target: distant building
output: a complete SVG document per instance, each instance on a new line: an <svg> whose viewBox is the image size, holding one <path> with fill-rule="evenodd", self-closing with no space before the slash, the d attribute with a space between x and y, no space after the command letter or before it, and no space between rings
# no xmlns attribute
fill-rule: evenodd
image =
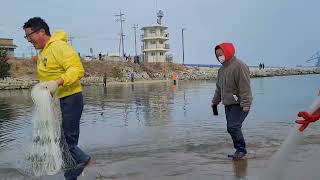
<svg viewBox="0 0 320 180"><path fill-rule="evenodd" d="M7 54L9 57L13 57L15 56L14 54L14 50L17 46L13 44L13 39L1 38L0 39L0 49L2 49L7 50Z"/></svg>
<svg viewBox="0 0 320 180"><path fill-rule="evenodd" d="M167 56L166 54L169 50L170 49L168 41L169 39L169 35L170 34L165 31L169 28L161 24L161 19L163 16L163 12L159 11L157 15L158 15L157 24L155 25L150 26L146 26L140 29L144 32L141 36L142 44L143 61L148 63L167 62L168 62Z"/></svg>

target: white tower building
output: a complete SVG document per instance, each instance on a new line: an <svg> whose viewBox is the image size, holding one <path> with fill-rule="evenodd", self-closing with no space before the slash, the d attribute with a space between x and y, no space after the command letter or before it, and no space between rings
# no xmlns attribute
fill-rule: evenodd
<svg viewBox="0 0 320 180"><path fill-rule="evenodd" d="M140 29L144 32L141 36L142 42L142 50L144 62L151 63L164 62L168 62L168 59L166 54L169 50L169 46L168 42L169 38L169 34L165 31L169 28L167 27L162 25L161 20L163 16L163 12L160 10L157 14L158 19L157 20L157 24L155 25L150 26L146 26Z"/></svg>

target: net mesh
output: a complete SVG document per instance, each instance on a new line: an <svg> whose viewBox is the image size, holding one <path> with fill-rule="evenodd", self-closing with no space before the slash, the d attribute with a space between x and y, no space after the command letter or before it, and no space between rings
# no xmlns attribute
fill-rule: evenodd
<svg viewBox="0 0 320 180"><path fill-rule="evenodd" d="M52 97L50 93L43 85L44 84L39 83L32 88L31 95L34 104L32 120L32 142L28 148L24 159L24 163L20 163L23 167L19 168L26 174L32 176L36 176L53 175L66 170L71 169L76 166L76 162L71 155L68 149L68 146L63 135L63 131L61 125L62 120L60 107L58 99Z"/></svg>

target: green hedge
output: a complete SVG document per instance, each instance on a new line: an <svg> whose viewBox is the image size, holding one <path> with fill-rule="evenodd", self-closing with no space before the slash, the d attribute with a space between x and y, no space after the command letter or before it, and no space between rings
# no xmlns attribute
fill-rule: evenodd
<svg viewBox="0 0 320 180"><path fill-rule="evenodd" d="M9 72L10 68L10 64L7 62L8 58L7 55L7 51L3 49L0 49L0 78L4 79L2 78L8 77L10 76Z"/></svg>

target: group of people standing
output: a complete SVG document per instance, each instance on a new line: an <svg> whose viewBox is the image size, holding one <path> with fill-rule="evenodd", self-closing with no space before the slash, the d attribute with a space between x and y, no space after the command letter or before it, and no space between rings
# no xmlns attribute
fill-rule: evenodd
<svg viewBox="0 0 320 180"><path fill-rule="evenodd" d="M259 63L259 70L266 68L265 67L264 63Z"/></svg>

